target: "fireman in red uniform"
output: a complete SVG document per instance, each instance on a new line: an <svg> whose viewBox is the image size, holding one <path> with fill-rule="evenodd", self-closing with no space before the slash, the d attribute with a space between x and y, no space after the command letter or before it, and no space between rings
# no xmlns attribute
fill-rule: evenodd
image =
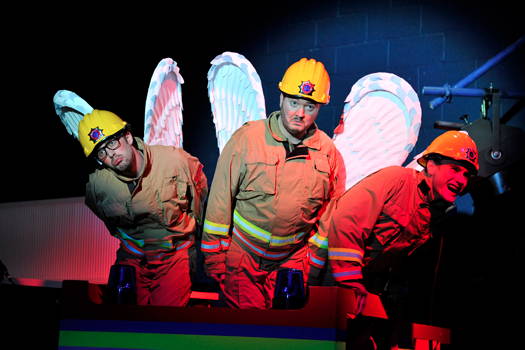
<svg viewBox="0 0 525 350"><path fill-rule="evenodd" d="M465 131L449 131L437 137L419 157L417 162L425 168L420 172L414 169L397 166L388 167L366 177L331 204L321 221L321 232L326 230L328 237L328 257L334 278L339 285L353 288L358 298L358 314L362 309L367 293L364 283L368 273L376 273L389 269L398 257L408 255L424 243L431 237L430 224L438 210L448 208L465 189L471 176L479 171L477 146Z"/></svg>
<svg viewBox="0 0 525 350"><path fill-rule="evenodd" d="M322 211L331 198L344 190L344 165L331 139L315 125L315 121L322 105L329 102L330 79L324 65L316 60L303 58L289 67L280 83L280 110L273 113L266 119L246 123L235 132L220 154L209 196L201 248L205 257L205 266L207 273L219 282L229 307L266 309L271 307L277 271L281 266L303 270L305 280L309 270L307 240Z"/></svg>

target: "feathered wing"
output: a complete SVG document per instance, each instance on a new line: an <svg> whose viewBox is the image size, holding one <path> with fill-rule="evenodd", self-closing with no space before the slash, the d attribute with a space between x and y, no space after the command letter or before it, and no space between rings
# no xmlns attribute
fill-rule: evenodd
<svg viewBox="0 0 525 350"><path fill-rule="evenodd" d="M164 58L158 64L152 76L148 90L146 101L145 111L144 142L149 145L165 145L178 147L182 148L183 138L182 126L183 122L182 109L183 111L181 84L185 83L179 72L179 68L176 62L170 58Z"/></svg>
<svg viewBox="0 0 525 350"><path fill-rule="evenodd" d="M416 92L405 80L396 75L389 73L379 72L364 76L355 83L345 101L344 109L339 126L335 130L333 139L344 160L346 171L346 190L363 178L378 170L391 165L402 165L413 148L416 144L421 124L421 106Z"/></svg>
<svg viewBox="0 0 525 350"><path fill-rule="evenodd" d="M84 115L92 112L93 108L83 99L73 92L68 90L58 90L55 94L53 99L55 110L61 121L64 125L68 133L77 139L78 139L78 123L83 119Z"/></svg>
<svg viewBox="0 0 525 350"><path fill-rule="evenodd" d="M404 167L408 168L412 168L418 171L422 171L424 169L417 161L422 155L423 152L420 153L414 156L411 162Z"/></svg>
<svg viewBox="0 0 525 350"><path fill-rule="evenodd" d="M230 138L233 133L241 126L248 121L266 118L265 101L260 78L252 64L242 55L234 52L226 52L214 58L211 62L211 66L208 72L208 93L212 110L219 150L221 153L224 146Z"/></svg>

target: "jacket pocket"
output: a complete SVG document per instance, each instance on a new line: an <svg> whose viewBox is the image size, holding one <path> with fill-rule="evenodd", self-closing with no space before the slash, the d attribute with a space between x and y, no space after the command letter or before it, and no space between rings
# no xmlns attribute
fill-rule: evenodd
<svg viewBox="0 0 525 350"><path fill-rule="evenodd" d="M329 198L330 192L330 166L327 158L325 156L318 158L314 159L313 175L312 175L310 188L309 191L309 198L315 201L319 200L323 202Z"/></svg>
<svg viewBox="0 0 525 350"><path fill-rule="evenodd" d="M328 161L325 156L320 157L312 160L313 163L310 169L305 169L308 173L304 176L306 185L307 201L302 209L302 214L304 222L312 226L318 219L318 211L329 198L330 194L330 169Z"/></svg>
<svg viewBox="0 0 525 350"><path fill-rule="evenodd" d="M272 157L255 161L247 161L246 166L246 173L241 188L241 192L252 192L255 194L263 194L274 195L276 191L277 159Z"/></svg>
<svg viewBox="0 0 525 350"><path fill-rule="evenodd" d="M178 221L182 213L187 211L189 206L188 191L189 187L187 182L181 180L174 176L165 178L161 189L159 193L159 204L161 211L161 217L164 224L170 226Z"/></svg>

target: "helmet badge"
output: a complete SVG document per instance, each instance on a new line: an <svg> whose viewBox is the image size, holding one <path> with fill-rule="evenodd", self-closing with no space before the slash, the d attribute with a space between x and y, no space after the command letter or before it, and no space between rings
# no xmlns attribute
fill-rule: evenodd
<svg viewBox="0 0 525 350"><path fill-rule="evenodd" d="M299 86L299 93L311 96L315 90L314 88L315 86L315 84L314 84L309 81L302 81L302 82Z"/></svg>
<svg viewBox="0 0 525 350"><path fill-rule="evenodd" d="M100 127L94 127L96 128L92 128L90 132L88 134L90 142L91 140L94 144L95 143L103 137L105 136L103 133L103 129L98 128Z"/></svg>
<svg viewBox="0 0 525 350"><path fill-rule="evenodd" d="M465 147L467 148L462 148L461 151L464 152L466 159L470 160L468 161L476 162L477 158L477 151L469 147Z"/></svg>

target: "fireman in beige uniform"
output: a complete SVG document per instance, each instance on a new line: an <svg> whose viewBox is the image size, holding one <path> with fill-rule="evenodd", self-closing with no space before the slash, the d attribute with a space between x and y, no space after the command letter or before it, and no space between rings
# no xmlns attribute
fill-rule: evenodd
<svg viewBox="0 0 525 350"><path fill-rule="evenodd" d="M205 267L209 275L219 282L228 305L237 308L256 308L263 309L271 307L277 270L282 266L303 270L305 277L309 270L307 242L320 215L330 198L343 191L344 183L344 166L341 158L330 138L314 124L321 106L329 102L330 79L324 65L316 60L303 58L289 67L280 83L280 110L272 113L267 119L249 122L236 131L225 147L219 158L209 197L201 249L205 256Z"/></svg>
<svg viewBox="0 0 525 350"><path fill-rule="evenodd" d="M147 146L139 137L133 137L127 123L110 111L94 110L91 114L86 114L79 124L79 139L87 156L96 158L101 167L91 174L86 189L86 203L106 225L111 234L120 240L115 263L134 266L136 271L137 301L139 305L184 306L189 302L191 291L190 264L190 252L194 247L194 236L203 213L203 203L207 193L207 183L200 161L180 148L159 145Z"/></svg>

